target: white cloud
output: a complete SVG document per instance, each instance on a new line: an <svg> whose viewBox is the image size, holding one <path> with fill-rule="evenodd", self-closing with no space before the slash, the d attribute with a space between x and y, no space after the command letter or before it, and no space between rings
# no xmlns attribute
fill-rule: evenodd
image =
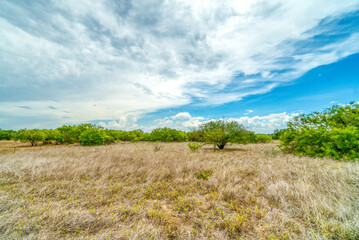
<svg viewBox="0 0 359 240"><path fill-rule="evenodd" d="M163 119L158 119L154 121L154 125L149 127L145 127L141 128L147 131L151 131L152 129L165 127L174 128L180 130L189 131L197 128L204 122L205 118L201 117L193 117L187 112L181 112L173 116L167 117L161 118Z"/></svg>
<svg viewBox="0 0 359 240"><path fill-rule="evenodd" d="M299 115L299 113L297 113L287 114L286 112L282 112L284 113L272 114L265 116L261 116L247 117L247 116L239 118L231 118L227 120L235 121L239 122L239 123L248 128L248 129L257 133L272 133L277 129L281 129L286 128L288 122L294 117Z"/></svg>
<svg viewBox="0 0 359 240"><path fill-rule="evenodd" d="M273 133L277 129L282 129L287 127L287 123L294 117L299 115L299 113L293 113L289 114L285 112L281 113L271 114L264 116L258 116L250 117L246 116L238 118L229 118L225 120L232 121L236 121L241 124L247 129L253 131L257 133L267 133L265 134ZM190 131L194 129L198 129L201 124L211 121L216 119L206 119L202 117L193 117L188 113L189 117L185 119L177 118L172 118L178 115L155 120L156 124L150 128L144 128L149 131L155 128L161 128L166 127L173 128L186 131Z"/></svg>
<svg viewBox="0 0 359 240"><path fill-rule="evenodd" d="M191 117L191 115L187 112L181 112L177 114L176 115L171 117L173 119L190 119Z"/></svg>
<svg viewBox="0 0 359 240"><path fill-rule="evenodd" d="M255 111L253 110L246 110L246 114L245 112L244 115L247 115Z"/></svg>
<svg viewBox="0 0 359 240"><path fill-rule="evenodd" d="M102 126L102 127L110 129L125 130L131 130L138 129L139 127L137 123L137 119L136 115L132 114L128 114L123 116L117 121L115 121L115 120L107 122L108 123L102 122L98 123L98 125Z"/></svg>
<svg viewBox="0 0 359 240"><path fill-rule="evenodd" d="M167 1L163 2L139 1L82 1L58 1L49 3L49 7L34 6L30 4L22 6L15 1L4 1L0 10L0 79L0 116L24 117L41 116L54 117L60 124L64 118L74 122L102 119L123 119L131 112L137 119L143 114L165 108L185 105L193 102L192 97L198 99L197 105L216 105L240 100L249 95L267 93L284 82L293 80L312 68L333 62L359 51L359 34L353 33L350 37L317 47L306 45L309 50L304 51L296 45L321 33L315 28L324 19L334 19L342 14L357 10L359 6L357 0L339 1L334 0L296 1L269 1L257 0L235 1ZM187 127L194 126L198 123L184 113L172 119L187 118ZM31 107L31 111L17 110L19 105ZM48 105L56 107L56 111L49 112ZM113 126L122 126L121 121L112 123ZM328 29L335 33L339 29ZM245 78L235 78L238 74Z"/></svg>

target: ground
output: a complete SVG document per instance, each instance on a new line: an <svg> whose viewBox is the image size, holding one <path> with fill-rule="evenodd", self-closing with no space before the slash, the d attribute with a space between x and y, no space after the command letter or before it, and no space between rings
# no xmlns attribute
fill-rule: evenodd
<svg viewBox="0 0 359 240"><path fill-rule="evenodd" d="M318 159L282 154L277 147L277 143L240 145L233 145L224 150L216 151L210 146L203 147L197 152L190 151L186 143L120 143L106 146L86 147L76 145L62 146L51 145L33 148L10 141L1 141L0 146L0 239L205 239L359 239L359 163L326 159Z"/></svg>

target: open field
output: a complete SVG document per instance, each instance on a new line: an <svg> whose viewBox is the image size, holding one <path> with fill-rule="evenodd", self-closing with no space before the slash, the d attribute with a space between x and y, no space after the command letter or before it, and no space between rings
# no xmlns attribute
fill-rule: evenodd
<svg viewBox="0 0 359 240"><path fill-rule="evenodd" d="M0 155L14 153L21 151L35 151L47 149L56 148L66 147L80 145L77 143L69 145L65 145L47 144L43 144L39 143L37 146L33 146L28 142L23 143L19 141L7 140L3 140L1 141L0 142Z"/></svg>
<svg viewBox="0 0 359 240"><path fill-rule="evenodd" d="M303 158L282 154L277 149L275 143L242 145L232 145L226 150L214 152L210 146L203 148L198 152L191 152L185 143L126 143L92 147L70 146L52 146L34 150L27 150L3 152L0 156L0 239L185 239L359 239L359 162L343 162L326 159Z"/></svg>

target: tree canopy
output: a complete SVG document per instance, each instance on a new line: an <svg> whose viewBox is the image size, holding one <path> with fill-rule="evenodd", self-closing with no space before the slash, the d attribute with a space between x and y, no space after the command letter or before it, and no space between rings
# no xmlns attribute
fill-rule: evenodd
<svg viewBox="0 0 359 240"><path fill-rule="evenodd" d="M245 129L242 125L235 121L215 120L216 121L211 121L204 124L200 126L200 129L203 133L203 138L205 142L214 144L216 146L220 149L224 149L225 145L228 143L246 143L250 142L250 134L252 133Z"/></svg>

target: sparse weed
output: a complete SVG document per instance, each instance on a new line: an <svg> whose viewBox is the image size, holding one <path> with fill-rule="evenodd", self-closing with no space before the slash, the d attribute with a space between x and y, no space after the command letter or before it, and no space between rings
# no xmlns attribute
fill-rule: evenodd
<svg viewBox="0 0 359 240"><path fill-rule="evenodd" d="M196 174L197 178L198 179L202 179L209 180L213 172L212 170L203 170Z"/></svg>
<svg viewBox="0 0 359 240"><path fill-rule="evenodd" d="M274 148L273 148L269 150L264 150L263 152L268 155L272 155L276 156L281 154L281 151Z"/></svg>
<svg viewBox="0 0 359 240"><path fill-rule="evenodd" d="M156 152L160 151L162 147L158 144L154 144L154 152Z"/></svg>

